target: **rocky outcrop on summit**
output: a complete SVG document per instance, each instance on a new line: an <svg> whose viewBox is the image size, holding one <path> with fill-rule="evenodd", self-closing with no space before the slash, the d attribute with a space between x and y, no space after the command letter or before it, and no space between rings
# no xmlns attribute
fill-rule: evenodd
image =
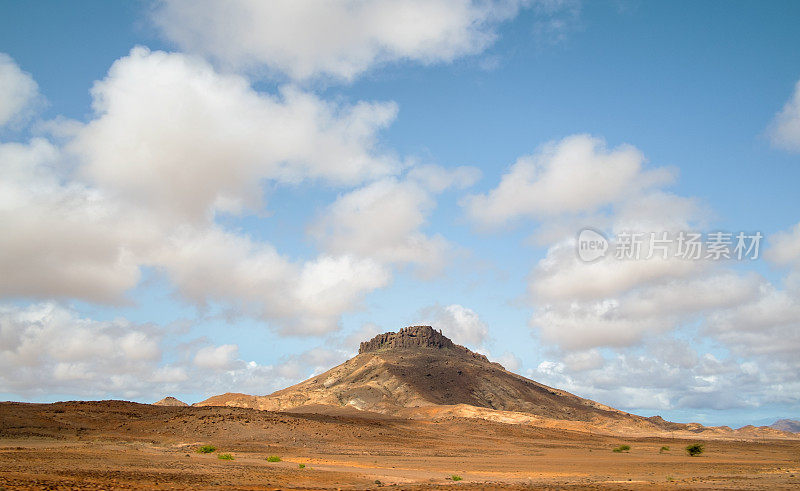
<svg viewBox="0 0 800 491"><path fill-rule="evenodd" d="M484 355L474 352L463 346L455 344L450 339L443 335L441 330L436 330L430 326L408 326L397 331L380 334L368 341L360 343L359 354L375 352L386 350L426 348L448 350L479 360L489 363L488 359Z"/></svg>
<svg viewBox="0 0 800 491"><path fill-rule="evenodd" d="M398 332L389 332L377 335L372 339L368 341L360 343L359 354L376 351L383 349L424 347L440 349L447 348L455 348L456 345L449 339L442 334L441 330L437 331L430 326L410 326L399 330Z"/></svg>

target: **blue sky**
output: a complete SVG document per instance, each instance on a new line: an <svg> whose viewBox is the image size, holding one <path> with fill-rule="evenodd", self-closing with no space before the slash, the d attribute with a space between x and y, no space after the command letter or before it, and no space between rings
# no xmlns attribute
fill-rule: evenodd
<svg viewBox="0 0 800 491"><path fill-rule="evenodd" d="M6 237L0 244L0 350L3 354L0 398L45 401L68 398L122 398L148 402L170 394L191 402L225 391L265 394L337 364L353 354L359 339L423 321L523 375L626 410L678 420L738 426L779 416L800 417L800 384L795 353L800 349L800 201L795 184L800 181L800 6L795 2L550 2L386 1L305 9L302 3L235 2L225 10L218 3L171 2L0 2L0 225ZM763 233L762 253L756 261L578 261L573 239L587 225L612 236L621 230Z"/></svg>

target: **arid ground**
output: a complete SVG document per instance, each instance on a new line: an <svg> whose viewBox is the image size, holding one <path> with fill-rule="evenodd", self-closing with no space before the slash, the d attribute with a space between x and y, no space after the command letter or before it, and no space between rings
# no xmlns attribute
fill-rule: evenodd
<svg viewBox="0 0 800 491"><path fill-rule="evenodd" d="M695 489L784 489L800 487L800 440L751 440L624 437L493 422L479 419L453 418L434 421L407 420L367 413L360 417L281 413L230 407L166 407L114 401L43 404L0 403L0 486L10 489L204 489L227 488L252 489L372 489L389 486L396 489L577 488L646 489L690 488ZM683 448L696 441L705 444L704 454L690 458ZM202 445L215 445L216 451L204 455L196 451ZM611 451L620 444L630 445L630 451L618 453ZM218 459L220 453L231 453L233 460ZM268 456L280 456L281 462L268 462Z"/></svg>

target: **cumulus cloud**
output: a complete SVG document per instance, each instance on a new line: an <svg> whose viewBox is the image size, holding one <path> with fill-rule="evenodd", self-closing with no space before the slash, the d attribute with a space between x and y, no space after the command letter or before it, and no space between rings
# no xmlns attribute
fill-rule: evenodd
<svg viewBox="0 0 800 491"><path fill-rule="evenodd" d="M154 363L161 358L161 346L162 332L153 326L132 324L124 320L101 322L79 317L73 312L50 303L42 303L23 308L9 305L0 306L0 355L2 391L19 393L54 390L73 391L84 394L87 390L124 392L146 382Z"/></svg>
<svg viewBox="0 0 800 491"><path fill-rule="evenodd" d="M740 305L757 294L761 281L759 277L729 270L723 263L709 258L705 249L698 260L676 258L679 234L699 230L709 213L697 200L673 194L662 188L673 180L673 171L660 167L644 168L645 156L629 144L608 150L602 140L585 135L574 135L544 146L535 156L521 159L504 175L499 186L483 195L474 196L466 202L468 210L479 223L491 224L522 217L537 218L543 226L537 240L551 239L545 255L532 270L529 280L529 297L534 308L530 324L542 339L568 352L585 351L600 347L622 348L639 345L649 337L660 335L716 311ZM622 233L641 233L641 251L635 259L615 255L616 242L612 240L604 258L590 263L582 261L576 253L577 231L587 225L586 220L612 238ZM659 239L665 232L670 238L665 253L649 247L650 233ZM579 360L570 360L567 366L580 366Z"/></svg>
<svg viewBox="0 0 800 491"><path fill-rule="evenodd" d="M360 103L350 106L339 106L325 102L313 95L286 87L276 96L255 92L245 78L218 73L205 61L179 53L152 52L141 46L113 64L105 78L94 85L92 92L95 118L79 130L68 148L83 162L82 175L105 189L112 190L137 203L183 219L202 220L216 211L233 213L260 209L263 180L292 184L308 179L350 185L396 172L401 165L394 157L379 153L376 148L377 133L394 119L397 109L394 103Z"/></svg>
<svg viewBox="0 0 800 491"><path fill-rule="evenodd" d="M6 304L0 305L0 392L19 394L27 397L57 393L88 397L117 397L156 400L173 393L196 393L211 395L229 391L264 394L299 381L343 360L341 351L320 347L287 357L272 366L241 359L238 346L233 344L213 345L202 339L195 339L183 344L170 329L150 324L135 324L123 319L100 321L82 316L73 310L48 302L21 306Z"/></svg>
<svg viewBox="0 0 800 491"><path fill-rule="evenodd" d="M339 349L330 349L326 347L317 347L298 354L288 356L283 359L278 369L278 373L285 378L297 380L318 375L347 360L351 354L347 350Z"/></svg>
<svg viewBox="0 0 800 491"><path fill-rule="evenodd" d="M434 197L424 188L413 181L388 178L371 183L341 196L324 211L310 229L311 234L325 250L335 254L353 254L374 259L382 263L415 263L423 274L436 274L444 266L445 254L451 246L441 235L429 236L420 231L435 205Z"/></svg>
<svg viewBox="0 0 800 491"><path fill-rule="evenodd" d="M590 265L577 260L573 243L568 240L551 247L532 273L530 287L536 310L530 321L537 334L556 350L529 375L536 379L621 408L657 410L703 408L710 409L751 408L770 403L798 405L798 365L800 303L791 288L780 288L754 272L744 273L725 264L708 261L652 260L620 261L611 256ZM776 245L775 253L765 252L778 264L795 265L794 229L770 237L769 243ZM706 352L676 337L692 331Z"/></svg>
<svg viewBox="0 0 800 491"><path fill-rule="evenodd" d="M461 166L453 168L447 168L436 165L420 165L409 170L408 175L408 179L416 182L431 192L438 193L442 192L449 188L465 189L471 186L480 179L481 175L480 169L468 166Z"/></svg>
<svg viewBox="0 0 800 491"><path fill-rule="evenodd" d="M456 343L482 349L489 338L489 334L487 326L477 313L473 310L458 304L445 305L447 306L435 305L423 308L419 314L419 324L426 324L442 330L443 334L451 339Z"/></svg>
<svg viewBox="0 0 800 491"><path fill-rule="evenodd" d="M698 201L664 191L670 173L661 169L641 170L642 154L630 146L619 155L627 155L608 168L623 179L599 176L593 178L606 190L627 188L626 193L599 193L587 201L569 195L566 199L571 205L549 204L550 208L527 207L526 216L541 219L548 236L553 240L530 274L528 294L534 309L530 322L536 335L553 348L550 357L529 373L534 378L619 407L656 409L757 407L770 401L797 405L795 372L800 368L792 355L798 348L798 305L794 279L800 267L800 236L797 226L769 237L764 255L775 264L790 269L783 289L754 272L745 272L726 261L709 259L705 248L697 260L676 259L677 241L667 245L667 257L649 253L647 233L666 233L674 239L681 231L702 231L709 213ZM587 224L579 218L588 219L611 238L622 232L643 232L643 245L639 259L617 258L613 239L607 256L593 263L582 262L576 253L576 232ZM556 197L573 192L542 171L538 178L506 181L509 189L518 186ZM713 353L688 346L676 333L694 332ZM585 155L617 153L591 150L598 142L577 136ZM501 186L481 198L489 202L490 198L511 197ZM566 158L558 164L566 175L579 167Z"/></svg>
<svg viewBox="0 0 800 491"><path fill-rule="evenodd" d="M514 354L508 351L497 357L491 357L492 361L495 361L499 363L507 370L511 372L518 373L522 366L522 360Z"/></svg>
<svg viewBox="0 0 800 491"><path fill-rule="evenodd" d="M0 295L7 297L62 298L79 298L99 302L120 302L124 293L139 282L140 273L136 255L142 245L153 239L152 224L123 209L98 190L74 181L68 181L57 171L60 167L60 151L44 139L36 139L27 144L17 143L0 143L0 225L4 232L0 236Z"/></svg>
<svg viewBox="0 0 800 491"><path fill-rule="evenodd" d="M122 201L113 199L96 188L62 178L57 174L59 150L45 140L35 140L28 144L0 144L0 157L5 164L0 171L0 222L6 232L0 239L0 260L4 273L0 281L0 294L7 297L38 298L75 298L103 303L123 303L125 293L138 284L143 266L152 266L164 272L183 298L200 306L220 302L241 313L273 322L284 330L299 334L318 334L336 329L341 313L356 307L363 295L388 283L389 271L372 259L341 255L324 255L304 261L291 261L277 252L270 243L253 241L246 236L227 232L214 225L173 227L160 215L148 210L143 211Z"/></svg>
<svg viewBox="0 0 800 491"><path fill-rule="evenodd" d="M543 361L534 369L528 370L528 376L540 381L616 407L629 410L711 409L752 408L769 402L798 403L796 379L789 370L776 368L767 362L740 361L733 357L721 358L692 346L688 341L666 337L651 340L642 350L618 353L605 358L596 351L580 352L566 357L564 361L552 360Z"/></svg>
<svg viewBox="0 0 800 491"><path fill-rule="evenodd" d="M565 214L588 213L606 205L617 203L638 195L650 188L668 183L674 178L670 169L660 168L649 170L644 168L645 158L639 150L629 145L621 145L614 149L607 149L603 140L586 135L573 135L560 141L546 144L535 155L519 158L503 176L499 185L487 193L468 197L464 202L467 212L472 219L482 226L496 226L521 217L544 218Z"/></svg>
<svg viewBox="0 0 800 491"><path fill-rule="evenodd" d="M223 370L233 368L238 358L238 346L229 344L224 345L204 347L198 350L193 360L194 364L199 367L217 370Z"/></svg>
<svg viewBox="0 0 800 491"><path fill-rule="evenodd" d="M38 96L38 86L32 77L21 69L9 55L0 52L0 128L17 118L23 116L25 111Z"/></svg>
<svg viewBox="0 0 800 491"><path fill-rule="evenodd" d="M793 364L800 370L796 355L800 349L800 299L791 292L779 289L765 281L759 285L759 290L745 301L729 308L715 312L709 318L705 328L706 332L738 354L744 356L768 356L773 362L780 359Z"/></svg>
<svg viewBox="0 0 800 491"><path fill-rule="evenodd" d="M787 230L778 232L768 237L768 242L769 246L765 251L765 258L774 264L780 267L788 268L789 272L786 279L787 287L796 292L800 292L800 222Z"/></svg>
<svg viewBox="0 0 800 491"><path fill-rule="evenodd" d="M451 61L462 56L481 52L495 40L494 28L500 22L515 16L522 2L515 0L474 1L470 0L399 0L316 2L285 0L266 2L255 0L208 1L166 0L158 5L152 17L164 35L185 50L209 56L224 65L254 71L262 67L299 81L323 75L349 81L376 64L407 60L428 64Z"/></svg>
<svg viewBox="0 0 800 491"><path fill-rule="evenodd" d="M357 308L364 295L389 283L390 270L368 254L355 255L346 250L293 261L282 255L270 244L218 226L215 213L259 209L261 182L267 178L283 184L319 178L331 184L356 183L395 171L395 159L372 156L372 134L394 116L393 106L362 104L338 109L308 95L287 89L280 100L254 92L242 77L217 75L206 63L189 57L137 48L113 66L108 76L94 88L96 117L85 125L77 125L66 152L45 140L0 144L0 224L5 232L0 239L0 296L23 298L72 298L103 303L124 303L126 293L138 284L143 266L164 273L181 297L201 307L218 305L233 313L256 317L293 334L320 334L337 329L341 313Z"/></svg>
<svg viewBox="0 0 800 491"><path fill-rule="evenodd" d="M800 152L800 81L798 81L794 88L794 92L782 109L775 117L771 123L767 131L773 145L786 150L794 152Z"/></svg>
<svg viewBox="0 0 800 491"><path fill-rule="evenodd" d="M530 323L544 339L569 350L608 346L623 347L637 345L648 337L671 331L680 326L711 314L745 304L758 296L764 280L758 274L737 272L725 264L708 259L689 260L655 255L647 260L645 252L640 259L619 259L613 253L594 263L581 262L576 253L575 239L566 239L550 248L531 273L529 285L530 296L536 308Z"/></svg>

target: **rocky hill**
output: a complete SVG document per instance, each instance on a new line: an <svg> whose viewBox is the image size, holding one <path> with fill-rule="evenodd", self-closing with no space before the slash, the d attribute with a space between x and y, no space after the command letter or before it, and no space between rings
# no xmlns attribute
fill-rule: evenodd
<svg viewBox="0 0 800 491"><path fill-rule="evenodd" d="M476 418L508 423L533 424L537 426L587 432L608 432L626 435L702 435L707 438L736 438L742 436L766 436L783 438L791 434L769 428L745 428L734 430L728 427L705 427L696 423L684 424L668 422L657 416L647 418L627 413L555 388L549 387L506 370L500 364L491 362L484 356L458 345L430 326L409 326L398 331L384 333L360 344L358 355L320 375L265 396L230 393L214 396L193 406L228 406L287 412L389 418L433 419Z"/></svg>
<svg viewBox="0 0 800 491"><path fill-rule="evenodd" d="M794 433L800 433L800 420L784 419L780 419L771 425L769 427L777 430L789 432Z"/></svg>
<svg viewBox="0 0 800 491"><path fill-rule="evenodd" d="M164 398L152 404L154 405L161 406L177 406L182 407L189 406L188 404L170 396Z"/></svg>
<svg viewBox="0 0 800 491"><path fill-rule="evenodd" d="M414 409L438 412L444 407L468 406L490 410L509 411L550 418L584 421L631 416L612 408L536 382L507 371L499 364L491 362L484 356L458 345L430 326L410 326L395 332L381 334L361 344L358 355L342 364L308 380L266 396L254 396L242 394L223 394L195 404L199 406L214 405L238 406L272 410L308 410L321 411L327 408L347 408L393 415L407 415Z"/></svg>

